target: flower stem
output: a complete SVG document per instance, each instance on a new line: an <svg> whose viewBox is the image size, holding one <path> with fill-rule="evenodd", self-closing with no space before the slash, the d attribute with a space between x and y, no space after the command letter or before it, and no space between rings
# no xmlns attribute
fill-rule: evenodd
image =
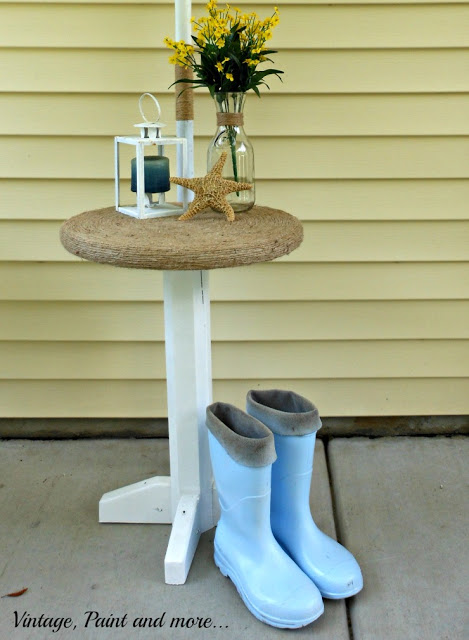
<svg viewBox="0 0 469 640"><path fill-rule="evenodd" d="M237 183L239 181L238 178L237 163L235 143L236 141L236 133L234 127L230 126L228 128L228 134L230 143L232 162L234 175L234 179ZM239 196L239 192L236 192L236 195Z"/></svg>

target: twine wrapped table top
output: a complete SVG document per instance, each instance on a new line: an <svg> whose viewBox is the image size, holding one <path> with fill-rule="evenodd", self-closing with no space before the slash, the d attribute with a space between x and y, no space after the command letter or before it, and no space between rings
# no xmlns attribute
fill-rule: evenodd
<svg viewBox="0 0 469 640"><path fill-rule="evenodd" d="M301 244L303 237L302 225L298 219L284 211L255 205L250 211L237 213L235 221L230 223L221 214L208 210L188 221L178 221L176 216L139 220L118 212L112 207L85 212L73 217L61 225L60 238L63 245L70 253L90 261L131 268L169 270L200 270L231 267L269 261L289 253Z"/></svg>

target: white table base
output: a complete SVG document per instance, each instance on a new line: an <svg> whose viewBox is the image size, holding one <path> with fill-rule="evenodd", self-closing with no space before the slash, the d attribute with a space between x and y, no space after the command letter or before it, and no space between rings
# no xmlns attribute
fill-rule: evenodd
<svg viewBox="0 0 469 640"><path fill-rule="evenodd" d="M210 304L208 280L208 271L164 271L164 304L170 464L170 475L151 478L104 494L99 502L99 521L119 523L172 523L172 530L165 558L165 582L169 584L183 584L186 580L201 533L212 528L218 520L218 502L212 478L205 414L206 408L212 401L210 322Z"/></svg>

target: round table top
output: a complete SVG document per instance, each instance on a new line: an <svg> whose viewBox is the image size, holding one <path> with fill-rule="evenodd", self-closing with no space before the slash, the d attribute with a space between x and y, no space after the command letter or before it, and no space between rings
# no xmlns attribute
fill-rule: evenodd
<svg viewBox="0 0 469 640"><path fill-rule="evenodd" d="M140 220L116 211L114 207L88 211L75 216L63 223L60 230L60 238L63 245L70 253L90 261L124 267L166 270L200 270L231 267L269 261L289 253L301 244L303 237L303 227L297 218L283 211L261 206L254 206L250 211L237 213L235 221L229 223L222 214L207 210L186 221L180 221L174 216Z"/></svg>

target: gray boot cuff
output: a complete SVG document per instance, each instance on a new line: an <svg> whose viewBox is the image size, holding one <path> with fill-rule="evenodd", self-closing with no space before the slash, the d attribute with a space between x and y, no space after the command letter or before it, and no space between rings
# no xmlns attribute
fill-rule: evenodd
<svg viewBox="0 0 469 640"><path fill-rule="evenodd" d="M245 466L254 467L263 467L273 463L276 459L274 439L273 435L265 425L236 407L227 403L216 402L206 408L206 423L209 430L230 456L237 462Z"/></svg>
<svg viewBox="0 0 469 640"><path fill-rule="evenodd" d="M275 390L250 390L247 395L247 412L262 422L276 434L285 436L310 434L315 432L322 426L318 411L314 404L305 398L291 391Z"/></svg>

